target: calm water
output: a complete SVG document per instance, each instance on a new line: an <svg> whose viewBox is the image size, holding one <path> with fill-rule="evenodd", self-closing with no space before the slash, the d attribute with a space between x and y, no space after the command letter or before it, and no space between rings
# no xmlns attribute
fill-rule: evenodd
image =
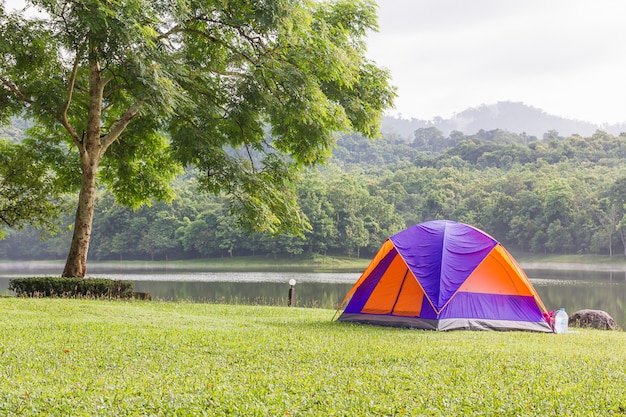
<svg viewBox="0 0 626 417"><path fill-rule="evenodd" d="M295 293L297 306L306 307L336 308L361 272L318 273L312 272L217 272L146 270L92 269L93 276L135 281L135 291L150 293L154 300L184 300L196 302L210 302L273 305L286 305L288 301L289 279L296 279ZM597 271L534 269L524 268L548 310L564 307L568 313L587 308L607 311L621 328L626 328L626 271ZM58 267L44 266L34 269L9 268L5 263L0 270L0 294L12 294L8 289L9 280L17 277L41 275L61 275Z"/></svg>

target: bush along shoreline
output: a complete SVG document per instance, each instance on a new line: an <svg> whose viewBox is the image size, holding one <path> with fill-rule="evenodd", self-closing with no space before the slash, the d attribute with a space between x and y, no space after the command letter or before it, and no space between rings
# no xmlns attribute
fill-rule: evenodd
<svg viewBox="0 0 626 417"><path fill-rule="evenodd" d="M47 277L29 277L10 280L8 289L15 292L17 297L44 297L67 298L132 298L134 295L134 281L115 280L103 278L69 278Z"/></svg>

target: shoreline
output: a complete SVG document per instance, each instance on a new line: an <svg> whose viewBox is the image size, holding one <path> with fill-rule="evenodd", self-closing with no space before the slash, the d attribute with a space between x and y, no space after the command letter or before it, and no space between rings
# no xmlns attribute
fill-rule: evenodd
<svg viewBox="0 0 626 417"><path fill-rule="evenodd" d="M242 257L162 261L133 260L111 261L88 261L88 271L95 272L112 269L146 271L161 271L165 270L190 271L204 270L209 271L286 271L329 272L359 272L365 269L372 259L367 258L354 258L323 256L307 256L270 258L266 256L240 256ZM540 256L523 254L515 257L523 269L569 270L574 269L588 271L626 271L626 256L612 257L596 255L560 255ZM22 261L0 260L0 272L14 271L29 272L57 270L62 271L65 261L59 260L26 260Z"/></svg>

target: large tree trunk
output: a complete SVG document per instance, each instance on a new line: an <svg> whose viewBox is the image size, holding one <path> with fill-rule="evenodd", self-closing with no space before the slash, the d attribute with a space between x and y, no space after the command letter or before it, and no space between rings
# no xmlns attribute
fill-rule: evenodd
<svg viewBox="0 0 626 417"><path fill-rule="evenodd" d="M623 251L625 258L626 256L626 228L620 228L618 225L618 236L619 236L622 243L624 252Z"/></svg>
<svg viewBox="0 0 626 417"><path fill-rule="evenodd" d="M83 162L83 167L82 180L75 220L71 245L62 276L65 277L84 277L86 273L86 267L88 251L90 242L95 201L97 162L91 161L86 167Z"/></svg>
<svg viewBox="0 0 626 417"><path fill-rule="evenodd" d="M101 142L101 122L103 90L100 67L97 61L91 61L90 68L88 116L86 137L77 144L80 152L82 177L72 241L62 276L67 277L84 277L86 273L86 264L90 241L95 204L96 176L99 163L106 148Z"/></svg>

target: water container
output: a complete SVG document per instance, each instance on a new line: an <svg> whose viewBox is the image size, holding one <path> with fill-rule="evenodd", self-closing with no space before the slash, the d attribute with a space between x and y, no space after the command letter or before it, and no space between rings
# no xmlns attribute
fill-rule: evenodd
<svg viewBox="0 0 626 417"><path fill-rule="evenodd" d="M568 315L565 311L564 308L560 308L557 312L555 316L554 328L554 332L558 334L562 334L567 333L568 329Z"/></svg>

